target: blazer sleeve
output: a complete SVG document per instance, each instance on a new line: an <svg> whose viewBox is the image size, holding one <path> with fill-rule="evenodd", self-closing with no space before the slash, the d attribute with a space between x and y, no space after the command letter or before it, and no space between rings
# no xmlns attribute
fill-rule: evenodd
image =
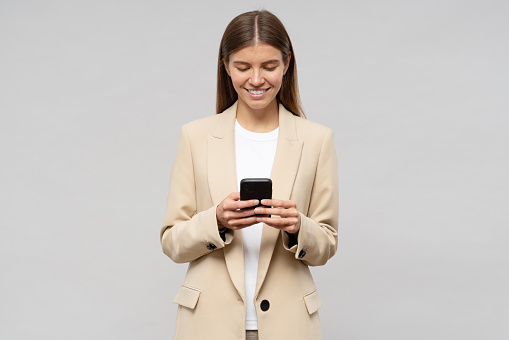
<svg viewBox="0 0 509 340"><path fill-rule="evenodd" d="M169 189L166 212L163 225L160 232L160 236L163 252L175 262L180 263L190 262L219 249L230 243L234 237L231 233L227 233L224 241L219 234L216 216L216 205L202 211L197 211L196 187L191 144L187 128L183 125L175 157L170 174Z"/></svg>
<svg viewBox="0 0 509 340"><path fill-rule="evenodd" d="M285 248L291 252L295 253L295 258L302 261L306 264L312 266L324 265L337 252L338 241L339 205L337 156L334 143L332 130L329 129L324 138L320 152L312 190L311 194L309 207L307 216L300 212L301 222L300 229L297 238L297 242L290 239L288 234L283 233L283 244Z"/></svg>

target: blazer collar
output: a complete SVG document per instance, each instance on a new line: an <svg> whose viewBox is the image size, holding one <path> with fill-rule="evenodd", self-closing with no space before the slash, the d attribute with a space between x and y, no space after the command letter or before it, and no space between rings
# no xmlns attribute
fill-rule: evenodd
<svg viewBox="0 0 509 340"><path fill-rule="evenodd" d="M234 104L221 113L219 115L219 119L213 134L214 137L219 138L223 138L234 131L238 102L237 100ZM284 138L288 140L298 140L295 121L296 116L289 111L279 102L279 138Z"/></svg>
<svg viewBox="0 0 509 340"><path fill-rule="evenodd" d="M234 128L235 124L238 102L237 100L234 104L221 113L219 115L219 119L213 134L214 137L219 138L223 138L229 134L234 132Z"/></svg>

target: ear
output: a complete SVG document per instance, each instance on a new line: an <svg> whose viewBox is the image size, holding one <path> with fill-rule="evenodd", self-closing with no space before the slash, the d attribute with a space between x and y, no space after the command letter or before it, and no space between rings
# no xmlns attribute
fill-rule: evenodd
<svg viewBox="0 0 509 340"><path fill-rule="evenodd" d="M285 62L284 68L284 72L283 75L285 75L289 67L289 64L292 57L291 53L289 50L288 56Z"/></svg>

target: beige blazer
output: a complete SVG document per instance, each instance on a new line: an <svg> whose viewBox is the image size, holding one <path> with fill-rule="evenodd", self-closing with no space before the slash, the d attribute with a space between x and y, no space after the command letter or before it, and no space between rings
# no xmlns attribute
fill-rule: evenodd
<svg viewBox="0 0 509 340"><path fill-rule="evenodd" d="M244 267L241 231L228 231L224 242L219 234L215 214L217 205L229 194L237 190L234 151L234 126L237 107L237 102L222 113L192 122L183 126L171 172L167 210L160 236L164 253L177 263L190 263L182 286L174 300L178 305L178 310L175 340L215 339L228 340L245 339L246 299L244 285ZM338 188L337 161L331 129L296 116L279 104L279 138L271 175L273 183L273 198L294 200L301 215L301 226L296 244L290 247L288 235L264 224L262 235L255 299L260 340L310 340L321 339L318 311L322 304L308 266L324 265L336 252L338 236Z"/></svg>

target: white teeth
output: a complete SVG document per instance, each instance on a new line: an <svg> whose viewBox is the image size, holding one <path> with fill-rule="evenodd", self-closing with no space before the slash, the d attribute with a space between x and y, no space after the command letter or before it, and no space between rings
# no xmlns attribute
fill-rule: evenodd
<svg viewBox="0 0 509 340"><path fill-rule="evenodd" d="M259 95L265 92L267 90L248 90L251 94L258 95Z"/></svg>

